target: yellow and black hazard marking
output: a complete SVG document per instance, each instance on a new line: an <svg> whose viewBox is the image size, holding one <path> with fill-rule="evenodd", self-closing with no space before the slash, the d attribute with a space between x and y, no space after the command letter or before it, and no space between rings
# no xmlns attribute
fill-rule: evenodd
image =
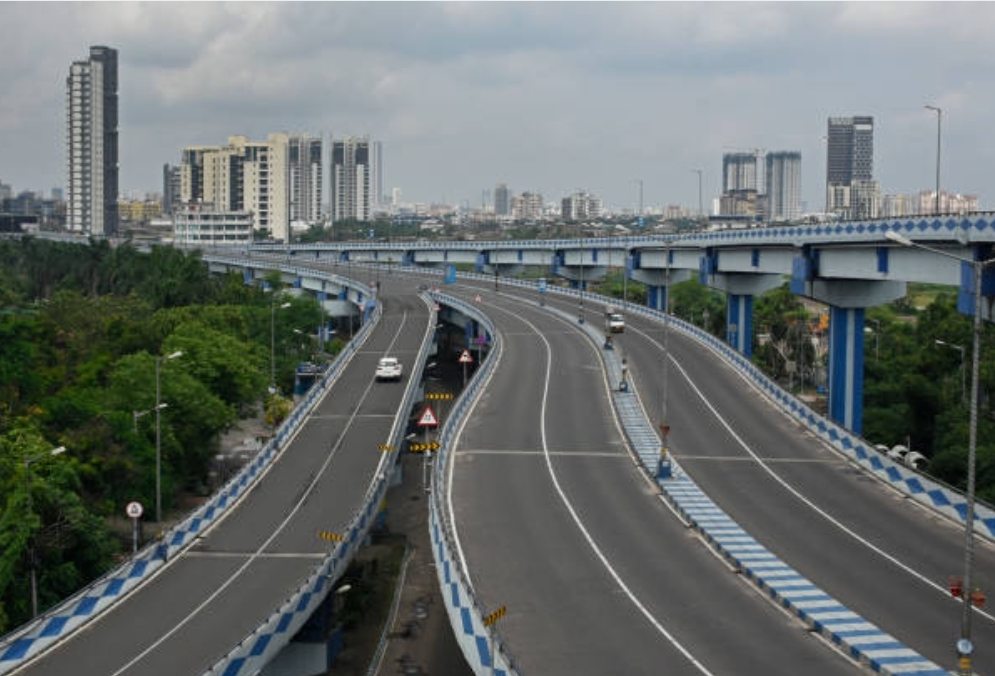
<svg viewBox="0 0 995 676"><path fill-rule="evenodd" d="M335 542L340 542L344 541L345 537L341 534L336 533L328 531L319 531L319 538L330 541Z"/></svg>
<svg viewBox="0 0 995 676"><path fill-rule="evenodd" d="M429 393L425 395L425 398L429 400L451 400L455 396L451 393L442 392L438 393Z"/></svg>
<svg viewBox="0 0 995 676"><path fill-rule="evenodd" d="M483 618L483 622L485 626L489 626L493 624L502 618L506 613L506 606L503 605L488 615Z"/></svg>
<svg viewBox="0 0 995 676"><path fill-rule="evenodd" d="M428 443L410 443L408 447L409 451L418 453L421 452L431 451L439 449L441 445L439 442L432 442Z"/></svg>
<svg viewBox="0 0 995 676"><path fill-rule="evenodd" d="M394 446L390 444L379 444L378 446L379 450L386 452L389 452L394 450Z"/></svg>

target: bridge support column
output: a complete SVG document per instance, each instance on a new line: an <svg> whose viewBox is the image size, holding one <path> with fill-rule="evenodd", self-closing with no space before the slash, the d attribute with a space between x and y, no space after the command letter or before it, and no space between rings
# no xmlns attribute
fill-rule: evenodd
<svg viewBox="0 0 995 676"><path fill-rule="evenodd" d="M863 308L846 308L830 307L828 373L829 394L828 409L829 418L855 433L860 434L862 430L864 347L864 331L865 317Z"/></svg>
<svg viewBox="0 0 995 676"><path fill-rule="evenodd" d="M753 296L744 294L729 294L727 298L727 332L726 339L727 343L747 358L752 356L752 339L753 333L752 326Z"/></svg>
<svg viewBox="0 0 995 676"><path fill-rule="evenodd" d="M663 312L666 306L667 287L664 285L651 285L647 287L647 307Z"/></svg>
<svg viewBox="0 0 995 676"><path fill-rule="evenodd" d="M764 273L726 273L710 272L704 264L698 278L703 284L727 294L726 342L745 357L752 357L753 333L753 323L752 318L754 297L783 284L782 276Z"/></svg>
<svg viewBox="0 0 995 676"><path fill-rule="evenodd" d="M862 433L864 341L865 308L887 303L906 295L906 285L904 281L885 280L877 281L818 277L819 260L806 253L794 260L790 288L793 293L811 298L830 306L828 380L828 412L830 419L858 435Z"/></svg>

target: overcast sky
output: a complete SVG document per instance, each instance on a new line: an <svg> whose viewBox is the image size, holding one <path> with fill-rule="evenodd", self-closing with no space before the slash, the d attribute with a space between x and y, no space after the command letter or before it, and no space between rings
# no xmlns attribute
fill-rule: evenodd
<svg viewBox="0 0 995 676"><path fill-rule="evenodd" d="M127 195L161 191L162 164L178 164L185 145L221 145L237 133L258 141L275 131L367 135L384 143L385 189L401 188L403 201L479 204L502 181L515 193L533 189L552 202L578 189L589 190L614 209L636 208L642 180L644 205L698 205L698 169L703 170L705 203L721 190L721 155L738 149L795 150L802 152L802 195L810 211L823 209L826 129L829 116L873 115L875 122L874 175L885 193L913 192L935 186L937 115L924 104L942 107L942 188L978 196L982 209L993 206L992 168L995 163L995 3L836 3L506 2L100 3L0 2L0 182L45 193L65 183L65 81L72 61L87 58L91 44L119 49L120 189Z"/></svg>

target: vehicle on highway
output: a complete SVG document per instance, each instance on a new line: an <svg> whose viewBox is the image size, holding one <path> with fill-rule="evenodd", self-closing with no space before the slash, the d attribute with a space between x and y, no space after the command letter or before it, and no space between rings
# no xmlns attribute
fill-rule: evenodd
<svg viewBox="0 0 995 676"><path fill-rule="evenodd" d="M606 311L605 314L606 327L610 333L624 333L625 325L624 317L621 313L614 309L609 307Z"/></svg>
<svg viewBox="0 0 995 676"><path fill-rule="evenodd" d="M400 361L395 357L382 357L378 362L375 373L375 379L378 381L386 381L391 380L400 381L403 374L403 367Z"/></svg>

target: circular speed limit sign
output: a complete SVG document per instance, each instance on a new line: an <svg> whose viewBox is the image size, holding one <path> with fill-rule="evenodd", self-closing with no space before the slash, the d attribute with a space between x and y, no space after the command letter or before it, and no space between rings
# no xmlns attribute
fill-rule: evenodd
<svg viewBox="0 0 995 676"><path fill-rule="evenodd" d="M126 507L126 512L127 516L131 518L136 519L141 517L143 513L143 506L138 501L134 501L129 503Z"/></svg>

